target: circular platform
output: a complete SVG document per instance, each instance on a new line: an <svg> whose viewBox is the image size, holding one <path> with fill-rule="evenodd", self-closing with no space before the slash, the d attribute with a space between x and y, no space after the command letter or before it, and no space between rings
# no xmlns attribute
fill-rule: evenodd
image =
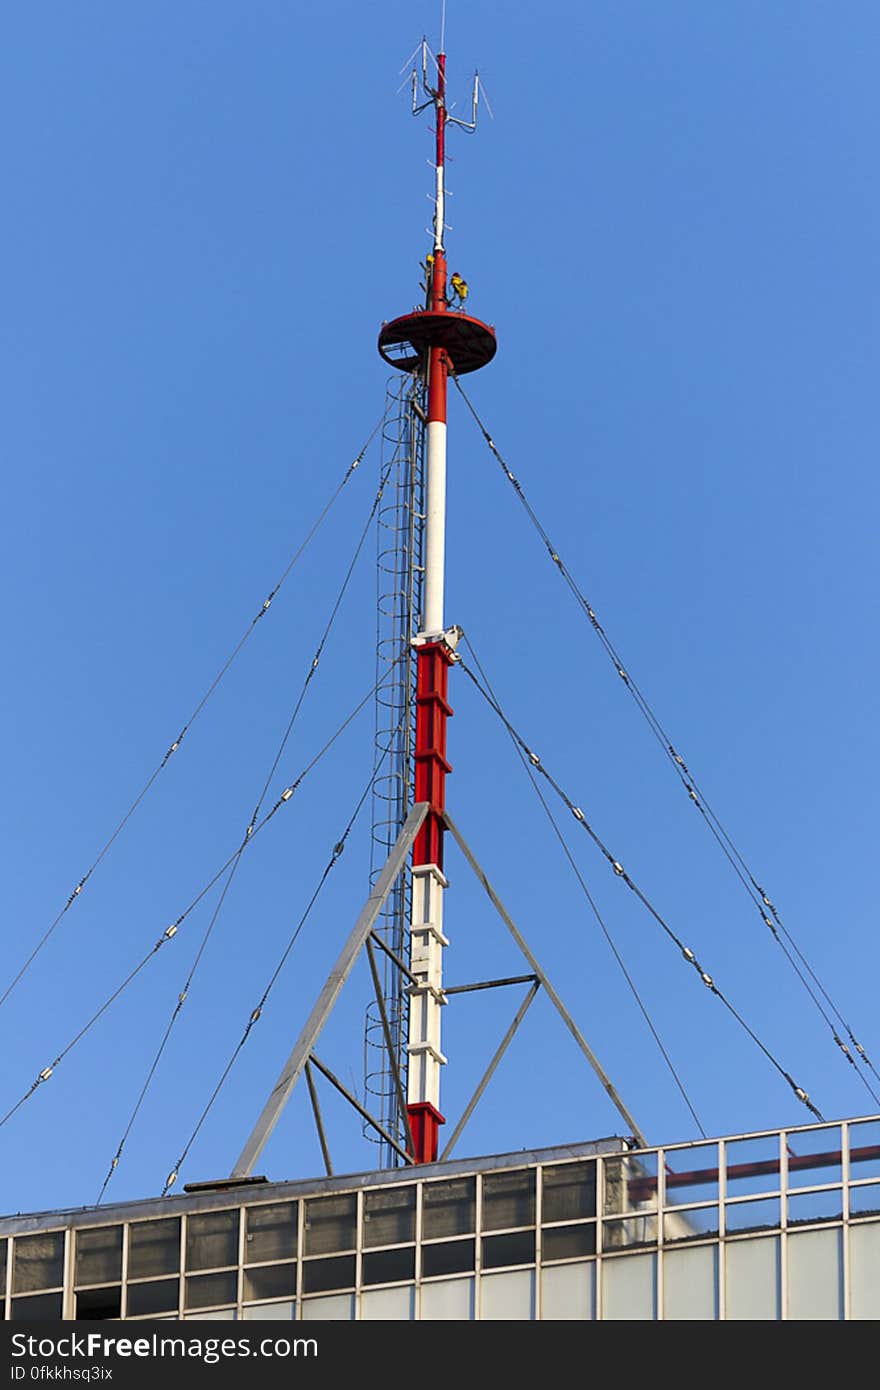
<svg viewBox="0 0 880 1390"><path fill-rule="evenodd" d="M484 323L461 312L436 312L416 311L383 324L378 341L379 352L386 362L403 371L413 371L418 367L426 350L431 347L441 347L446 351L456 374L461 375L478 370L492 360L498 347L494 330Z"/></svg>

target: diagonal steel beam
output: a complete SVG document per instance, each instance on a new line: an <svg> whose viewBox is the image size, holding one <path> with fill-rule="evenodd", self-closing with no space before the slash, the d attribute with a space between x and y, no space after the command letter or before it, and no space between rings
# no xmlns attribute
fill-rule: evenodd
<svg viewBox="0 0 880 1390"><path fill-rule="evenodd" d="M401 870L429 809L425 801L412 808L384 866L323 988L233 1169L232 1177L249 1176L277 1123L366 940Z"/></svg>
<svg viewBox="0 0 880 1390"><path fill-rule="evenodd" d="M333 1169L319 1099L310 1064L307 1060L305 1067L305 1075L321 1149L326 1172L328 1176L333 1176Z"/></svg>
<svg viewBox="0 0 880 1390"><path fill-rule="evenodd" d="M532 985L522 1002L512 1022L488 1066L480 1082L443 1151L440 1161L444 1161L450 1156L453 1149L490 1081L502 1058L524 1018L540 987L540 981L534 978Z"/></svg>
<svg viewBox="0 0 880 1390"><path fill-rule="evenodd" d="M340 1080L316 1055L312 1054L309 1062L318 1069L361 1116L380 1136L387 1143L409 1164L413 1163L412 1155L407 1152L388 1131L360 1102L357 1098Z"/></svg>
<svg viewBox="0 0 880 1390"><path fill-rule="evenodd" d="M402 974L409 979L410 983L416 986L420 986L420 981L401 957L378 935L374 929L367 940L380 948Z"/></svg>
<svg viewBox="0 0 880 1390"><path fill-rule="evenodd" d="M390 1027L385 998L382 987L370 936L365 943L374 988L374 992L379 1012L388 1059L396 1091L399 1111L405 1127L408 1154L412 1157L416 1152L402 1079Z"/></svg>
<svg viewBox="0 0 880 1390"><path fill-rule="evenodd" d="M452 818L444 811L443 820L499 915L543 986L580 1049L590 1064L606 1092L641 1147L648 1147L647 1140L571 1016L551 983L511 918L484 871L470 849Z"/></svg>

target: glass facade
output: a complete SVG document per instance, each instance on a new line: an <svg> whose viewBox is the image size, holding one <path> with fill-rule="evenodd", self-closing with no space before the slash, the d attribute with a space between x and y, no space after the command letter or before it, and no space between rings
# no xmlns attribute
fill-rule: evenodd
<svg viewBox="0 0 880 1390"><path fill-rule="evenodd" d="M6 1319L98 1319L547 1320L835 1320L880 1318L880 1119L863 1119L649 1150L630 1150L620 1141L307 1183L260 1184L114 1208L0 1220L0 1310Z"/></svg>

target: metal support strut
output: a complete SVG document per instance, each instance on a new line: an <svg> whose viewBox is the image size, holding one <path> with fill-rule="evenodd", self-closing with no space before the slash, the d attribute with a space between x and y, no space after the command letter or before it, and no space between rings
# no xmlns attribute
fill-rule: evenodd
<svg viewBox="0 0 880 1390"><path fill-rule="evenodd" d="M313 1050L323 1028L392 888L403 868L413 843L429 809L424 803L417 803L410 812L381 874L370 894L280 1075L233 1169L232 1177L248 1176L252 1171L276 1125L297 1082L309 1060L315 1061Z"/></svg>

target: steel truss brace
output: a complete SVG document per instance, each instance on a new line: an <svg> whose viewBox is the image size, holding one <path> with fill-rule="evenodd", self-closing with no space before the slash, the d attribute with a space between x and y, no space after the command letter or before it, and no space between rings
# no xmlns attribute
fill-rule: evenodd
<svg viewBox="0 0 880 1390"><path fill-rule="evenodd" d="M505 925L535 974L537 980L543 987L619 1113L642 1149L648 1147L647 1140L590 1047L550 981L511 918L500 898L451 817L444 810L442 819Z"/></svg>
<svg viewBox="0 0 880 1390"><path fill-rule="evenodd" d="M333 1176L333 1169L318 1096L311 1065L307 1060L305 1067L305 1075L316 1127L321 1148L326 1172L328 1176Z"/></svg>
<svg viewBox="0 0 880 1390"><path fill-rule="evenodd" d="M486 1089L505 1052L512 1041L530 1006L539 991L541 983L536 977L532 977L532 983L501 1043L495 1053L440 1157L440 1161L445 1161L451 1154L454 1147ZM475 987L480 988L492 987L493 983L502 984L511 983L506 980Z"/></svg>
<svg viewBox="0 0 880 1390"><path fill-rule="evenodd" d="M371 1127L378 1133L383 1140L391 1146L406 1163L413 1163L413 1158L366 1109L330 1069L313 1053L309 1060L330 1082Z"/></svg>
<svg viewBox="0 0 880 1390"><path fill-rule="evenodd" d="M412 1154L403 1148L345 1086L335 1074L313 1053L305 1065L304 1070L314 1117L327 1175L333 1177L333 1170L318 1096L313 1074L313 1067L318 1069L347 1101L378 1134L387 1143L408 1163L413 1163Z"/></svg>
<svg viewBox="0 0 880 1390"><path fill-rule="evenodd" d="M323 988L233 1169L232 1177L245 1177L250 1175L275 1127L296 1084L310 1060L328 1075L313 1055L313 1049L396 880L404 867L409 852L429 809L428 804L422 801L412 808L384 866ZM365 1113L364 1118L374 1125L373 1118ZM357 1109L359 1104L350 1095Z"/></svg>
<svg viewBox="0 0 880 1390"><path fill-rule="evenodd" d="M404 1156L410 1161L414 1161L415 1147L400 1068L392 1037L387 1011L385 998L370 937L368 937L365 944L374 988L374 992L380 1016L384 1040L397 1096L399 1109L404 1121L407 1144L407 1148Z"/></svg>

